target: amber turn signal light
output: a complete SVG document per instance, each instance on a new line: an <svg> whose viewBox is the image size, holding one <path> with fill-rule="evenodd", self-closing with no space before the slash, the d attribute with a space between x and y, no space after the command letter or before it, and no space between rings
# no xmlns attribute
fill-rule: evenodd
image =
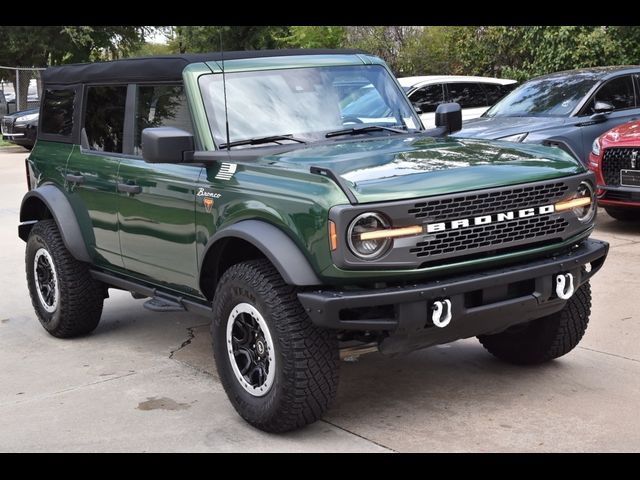
<svg viewBox="0 0 640 480"><path fill-rule="evenodd" d="M331 251L335 251L337 248L337 236L335 223L333 221L329 221L329 231L330 245Z"/></svg>

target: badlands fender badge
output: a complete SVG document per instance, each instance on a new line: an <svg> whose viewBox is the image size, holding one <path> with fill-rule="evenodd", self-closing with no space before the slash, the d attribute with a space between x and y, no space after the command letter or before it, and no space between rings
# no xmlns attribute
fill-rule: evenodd
<svg viewBox="0 0 640 480"><path fill-rule="evenodd" d="M214 201L213 199L209 197L205 197L203 200L203 203L207 212L207 213L211 213L213 205L214 205Z"/></svg>

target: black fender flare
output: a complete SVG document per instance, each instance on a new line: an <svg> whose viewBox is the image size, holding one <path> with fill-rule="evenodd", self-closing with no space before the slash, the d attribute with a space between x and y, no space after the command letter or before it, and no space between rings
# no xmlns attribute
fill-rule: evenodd
<svg viewBox="0 0 640 480"><path fill-rule="evenodd" d="M47 184L30 191L23 197L20 209L20 216L19 237L25 242L33 225L39 220L37 208L38 203L42 202L48 209L56 223L65 245L73 257L80 261L91 262L92 260L89 254L78 222L72 207L65 194L56 186Z"/></svg>
<svg viewBox="0 0 640 480"><path fill-rule="evenodd" d="M242 239L250 243L262 252L276 268L287 284L298 286L308 286L319 285L323 283L318 277L306 257L292 239L280 229L269 223L257 220L243 220L220 230L211 237L199 262L201 272L206 255L218 241L230 237Z"/></svg>

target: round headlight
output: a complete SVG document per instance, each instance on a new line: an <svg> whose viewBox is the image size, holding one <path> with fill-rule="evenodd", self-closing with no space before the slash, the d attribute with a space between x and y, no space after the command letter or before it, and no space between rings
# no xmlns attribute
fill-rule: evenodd
<svg viewBox="0 0 640 480"><path fill-rule="evenodd" d="M600 139L598 138L596 138L593 143L592 146L592 153L596 156L600 156L601 150Z"/></svg>
<svg viewBox="0 0 640 480"><path fill-rule="evenodd" d="M597 203L592 185L588 182L583 181L578 187L575 198L590 198L590 203L586 205L577 207L572 210L580 222L587 223L592 221L595 215Z"/></svg>
<svg viewBox="0 0 640 480"><path fill-rule="evenodd" d="M349 247L353 254L360 258L370 260L377 258L385 252L392 241L388 238L376 239L362 239L362 234L385 229L389 227L389 223L381 214L369 212L360 215L353 220L348 228L347 237Z"/></svg>

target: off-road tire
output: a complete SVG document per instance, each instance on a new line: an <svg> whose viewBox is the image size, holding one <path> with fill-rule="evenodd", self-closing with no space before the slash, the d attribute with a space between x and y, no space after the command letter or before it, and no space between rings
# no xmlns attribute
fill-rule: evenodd
<svg viewBox="0 0 640 480"><path fill-rule="evenodd" d="M517 325L497 334L477 336L479 340L486 349L496 357L504 361L515 364L526 365L539 364L563 356L577 346L586 331L589 319L591 304L591 291L589 281L581 286L567 302L562 310L554 314L527 323L523 325Z"/></svg>
<svg viewBox="0 0 640 480"><path fill-rule="evenodd" d="M605 207L605 212L613 218L620 221L636 221L640 220L640 209L636 208L629 208L609 207Z"/></svg>
<svg viewBox="0 0 640 480"><path fill-rule="evenodd" d="M25 259L27 281L32 303L38 318L43 327L53 336L61 338L68 338L87 334L95 329L99 323L102 311L104 298L104 286L90 276L88 265L75 259L66 248L54 220L41 220L33 226L27 241ZM34 262L36 254L40 249L46 250L52 259L57 277L57 287L59 291L59 298L55 310L51 312L46 310L37 292L34 270Z"/></svg>
<svg viewBox="0 0 640 480"><path fill-rule="evenodd" d="M339 363L338 341L334 332L314 326L297 298L295 287L286 284L274 266L266 258L235 264L224 273L216 289L213 305L213 319L211 327L213 351L221 383L236 411L249 423L259 429L269 432L284 432L300 428L321 418L335 397L338 383ZM275 375L271 387L264 396L256 397L244 390L233 369L227 343L227 324L235 307L242 304L249 304L257 310L265 321L274 344L275 356Z"/></svg>

